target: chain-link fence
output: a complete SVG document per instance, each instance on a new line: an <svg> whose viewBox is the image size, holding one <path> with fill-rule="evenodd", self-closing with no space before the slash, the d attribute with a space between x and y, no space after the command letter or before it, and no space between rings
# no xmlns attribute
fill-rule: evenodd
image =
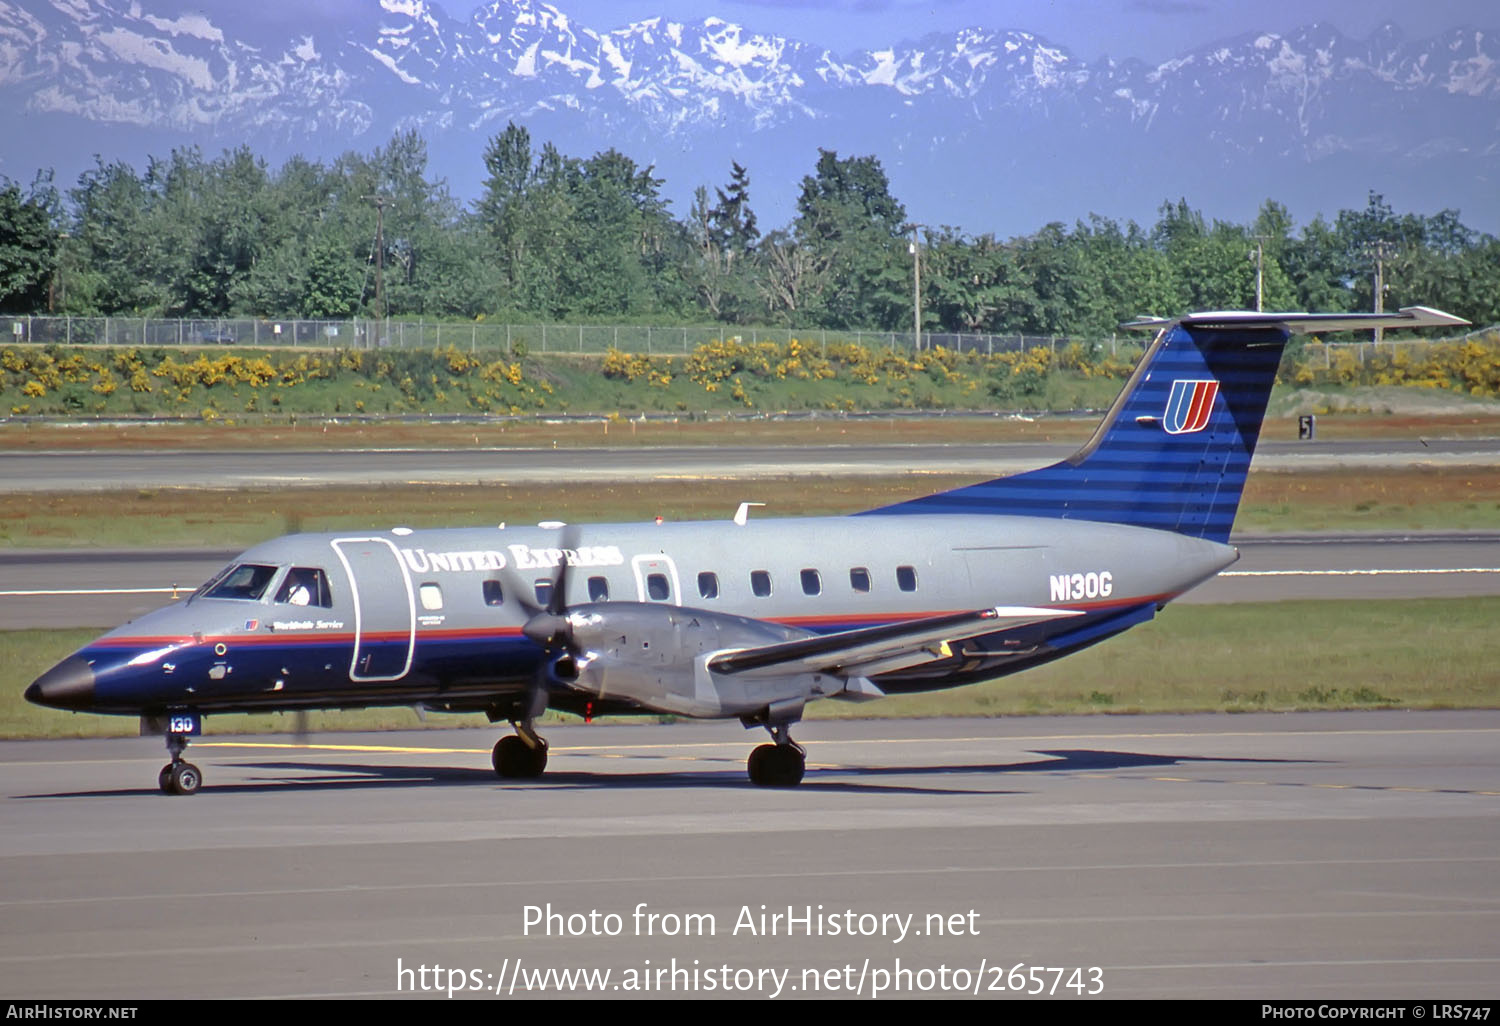
<svg viewBox="0 0 1500 1026"><path fill-rule="evenodd" d="M330 348L380 348L494 350L510 353L602 354L610 350L653 355L687 354L702 344L732 341L747 343L798 341L824 348L841 342L910 351L919 346L913 333L725 326L669 326L465 323L353 320L179 319L139 317L10 317L7 332L15 343L124 346L300 346ZM1141 338L1076 339L1060 336L922 333L919 347L992 354L1046 347L1056 352L1077 340L1096 353L1116 353L1121 346L1139 346Z"/></svg>
<svg viewBox="0 0 1500 1026"><path fill-rule="evenodd" d="M1308 342L1302 348L1301 362L1306 366L1331 369L1334 361L1340 353L1348 354L1361 365L1378 356L1383 356L1393 359L1403 352L1411 359L1422 359L1427 355L1426 351L1436 342L1466 341L1500 336L1500 330L1491 328L1466 334L1455 339L1415 339L1360 342Z"/></svg>

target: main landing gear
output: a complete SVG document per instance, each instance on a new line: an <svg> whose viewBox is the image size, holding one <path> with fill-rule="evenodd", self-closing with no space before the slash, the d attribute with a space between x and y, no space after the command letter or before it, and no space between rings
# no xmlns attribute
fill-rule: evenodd
<svg viewBox="0 0 1500 1026"><path fill-rule="evenodd" d="M159 786L162 792L171 795L193 795L198 791L202 783L202 774L198 767L182 760L182 754L188 744L188 737L180 734L167 734L166 743L172 761L160 771L158 779Z"/></svg>
<svg viewBox="0 0 1500 1026"><path fill-rule="evenodd" d="M512 722L518 734L503 737L493 746L492 763L497 776L506 779L533 779L541 776L547 764L548 745L546 741L537 734L530 720Z"/></svg>
<svg viewBox="0 0 1500 1026"><path fill-rule="evenodd" d="M794 787L802 781L805 768L805 750L790 738L790 724L780 724L767 726L775 743L759 745L751 753L747 762L748 775L752 783L765 787Z"/></svg>

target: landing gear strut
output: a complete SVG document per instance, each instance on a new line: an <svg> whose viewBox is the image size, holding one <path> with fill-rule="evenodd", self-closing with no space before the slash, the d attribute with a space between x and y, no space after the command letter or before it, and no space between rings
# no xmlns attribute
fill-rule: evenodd
<svg viewBox="0 0 1500 1026"><path fill-rule="evenodd" d="M512 722L518 734L503 737L493 746L492 763L497 776L507 779L533 779L542 776L547 763L548 746L546 741L537 734L530 720Z"/></svg>
<svg viewBox="0 0 1500 1026"><path fill-rule="evenodd" d="M767 726L775 743L759 745L751 753L747 762L748 775L752 783L765 787L794 787L802 781L805 768L805 749L790 738L790 724L779 724Z"/></svg>
<svg viewBox="0 0 1500 1026"><path fill-rule="evenodd" d="M198 767L182 760L182 754L188 745L188 736L179 734L167 734L166 745L172 761L159 772L158 781L161 792L172 795L191 795L197 793L202 783L202 774Z"/></svg>

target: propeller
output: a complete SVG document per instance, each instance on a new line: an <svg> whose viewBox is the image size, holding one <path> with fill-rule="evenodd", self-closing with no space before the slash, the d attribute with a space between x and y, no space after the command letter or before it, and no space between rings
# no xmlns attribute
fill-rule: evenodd
<svg viewBox="0 0 1500 1026"><path fill-rule="evenodd" d="M522 627L522 633L542 647L544 656L538 663L536 675L528 691L528 720L539 716L546 710L549 672L562 656L573 656L572 629L567 606L568 575L572 565L565 554L558 562L552 573L544 606L536 602L533 582L524 580L512 567L500 572L507 580L507 588L529 615ZM565 553L578 551L579 527L569 524L562 528L558 546Z"/></svg>

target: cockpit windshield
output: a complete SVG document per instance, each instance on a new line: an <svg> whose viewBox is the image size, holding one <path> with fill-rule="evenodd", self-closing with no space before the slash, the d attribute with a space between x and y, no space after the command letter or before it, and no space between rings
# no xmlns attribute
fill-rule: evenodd
<svg viewBox="0 0 1500 1026"><path fill-rule="evenodd" d="M277 566L258 564L239 564L232 567L205 586L201 597L219 599L260 600L277 571Z"/></svg>

